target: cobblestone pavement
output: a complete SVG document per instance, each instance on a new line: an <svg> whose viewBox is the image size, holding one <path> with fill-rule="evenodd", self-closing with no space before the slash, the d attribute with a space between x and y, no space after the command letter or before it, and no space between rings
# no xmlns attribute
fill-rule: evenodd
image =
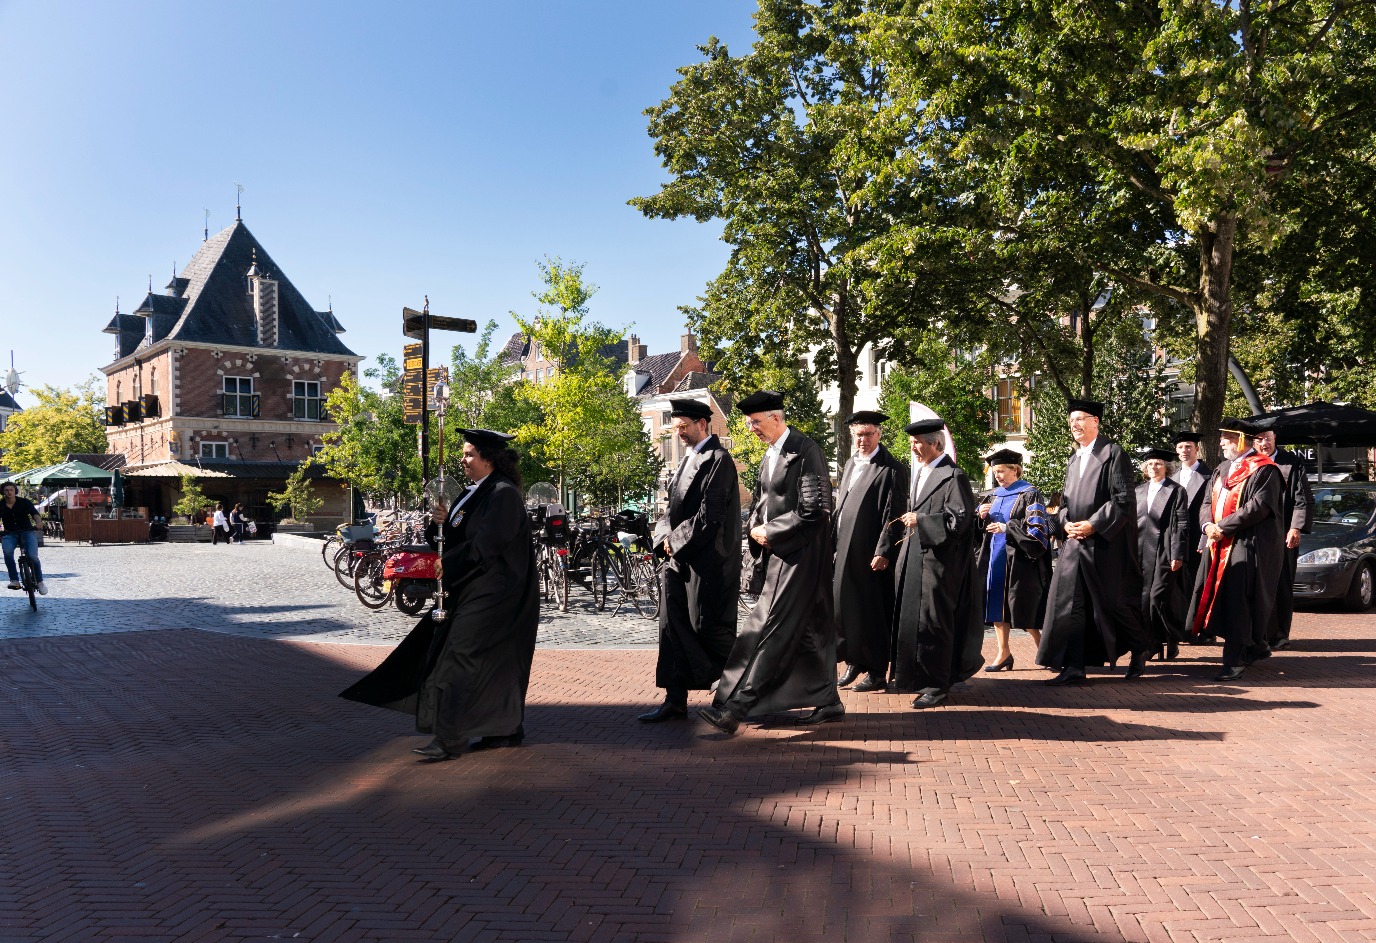
<svg viewBox="0 0 1376 943"><path fill-rule="evenodd" d="M655 702L654 651L552 647L536 652L523 748L469 754L439 766L414 762L408 717L336 699L337 693L386 655L386 647L317 641L348 636L316 562L299 570L288 599L256 587L288 563L271 548L249 547L229 578L206 549L48 550L55 591L29 625L77 612L101 625L0 640L0 943L151 941L562 941L850 943L1372 941L1376 936L1376 739L1372 734L1376 615L1300 613L1295 648L1249 669L1242 684L1215 685L1218 648L1192 648L1133 683L1101 673L1076 689L1046 688L1026 637L1015 636L1016 671L980 677L955 691L948 707L914 713L907 696L845 693L845 722L808 729L776 720L728 740L697 721L641 726L633 716ZM180 560L223 586L218 593L188 592L189 577L158 575ZM3 618L12 637L19 600L10 595ZM103 608L91 587L123 587ZM140 599L165 590L182 595L167 604ZM261 632L250 625L264 615L278 621ZM317 607L290 619L297 603Z"/></svg>
<svg viewBox="0 0 1376 943"><path fill-rule="evenodd" d="M39 600L40 612L32 613L18 592L0 596L0 639L186 628L266 638L393 645L403 637L415 620L390 607L374 612L360 605L352 590L342 587L314 549L256 541L242 545L170 544L91 546L51 542L39 552L51 595ZM627 609L618 615L594 612L589 594L574 590L568 614L543 605L538 643L548 647L637 647L656 643L658 624Z"/></svg>

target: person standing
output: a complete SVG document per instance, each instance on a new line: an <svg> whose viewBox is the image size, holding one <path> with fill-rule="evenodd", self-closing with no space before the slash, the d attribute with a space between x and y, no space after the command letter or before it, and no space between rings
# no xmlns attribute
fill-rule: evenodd
<svg viewBox="0 0 1376 943"><path fill-rule="evenodd" d="M3 557L7 572L9 590L18 590L23 588L20 582L15 556L16 549L22 541L25 553L33 566L38 592L47 596L47 590L38 556L38 541L41 518L36 508L30 500L19 496L17 483L5 482L0 488L0 544L3 548Z"/></svg>
<svg viewBox="0 0 1376 943"><path fill-rule="evenodd" d="M1278 579L1276 600L1268 626L1267 639L1271 649L1282 650L1289 647L1294 605L1294 580L1301 536L1312 531L1313 496L1303 463L1293 452L1277 447L1275 431L1265 430L1256 435L1255 450L1273 460L1282 476L1282 507L1281 522L1285 529L1282 552L1282 571Z"/></svg>
<svg viewBox="0 0 1376 943"><path fill-rule="evenodd" d="M895 622L894 689L919 695L911 704L919 710L944 704L952 686L973 676L984 663L981 652L983 636L974 548L977 517L975 497L965 473L945 454L945 424L940 418L915 421L905 426L912 452L920 466L913 480L908 510L901 519L907 531L898 560Z"/></svg>
<svg viewBox="0 0 1376 943"><path fill-rule="evenodd" d="M243 514L243 507L242 503L236 503L230 513L229 517L230 531L231 529L230 542L242 545L245 534L245 520Z"/></svg>
<svg viewBox="0 0 1376 943"><path fill-rule="evenodd" d="M891 633L894 603L893 564L903 529L898 517L906 511L909 471L881 444L881 426L889 418L878 411L858 411L845 420L853 440L854 452L842 471L832 523L835 552L832 591L836 623L838 659L846 661L847 669L838 682L839 688L852 684L863 674L853 690L859 693L885 690L892 642Z"/></svg>
<svg viewBox="0 0 1376 943"><path fill-rule="evenodd" d="M1186 491L1186 520L1184 537L1185 553L1183 572L1183 581L1188 595L1196 580L1204 539L1200 524L1200 510L1205 499L1212 470L1201 458L1199 444L1202 437L1195 431L1181 431L1174 436L1173 443L1179 467L1171 478ZM1177 630L1177 637L1183 638L1188 628L1184 623L1185 613L1182 609L1182 621Z"/></svg>
<svg viewBox="0 0 1376 943"><path fill-rule="evenodd" d="M230 525L225 513L223 503L217 502L214 511L212 521L212 546L216 545L223 539L227 545L231 542L231 535Z"/></svg>
<svg viewBox="0 0 1376 943"><path fill-rule="evenodd" d="M1013 671L1014 661L1010 646L1010 631L1015 626L1026 631L1039 646L1052 567L1045 499L1037 488L1021 478L1023 455L1011 449L1001 449L985 457L998 486L987 502L977 508L983 533L977 558L977 570L984 582L984 622L994 627L998 647L994 662L984 668L985 672Z"/></svg>
<svg viewBox="0 0 1376 943"><path fill-rule="evenodd" d="M845 711L836 687L836 636L832 612L830 527L831 489L825 456L817 443L786 426L781 393L766 390L751 394L737 404L753 434L769 445L761 464L749 514L750 590L759 596L734 644L710 707L698 711L705 721L728 735L736 733L742 720L768 713L812 706L813 710L797 722L811 725L843 719Z"/></svg>
<svg viewBox="0 0 1376 943"><path fill-rule="evenodd" d="M1134 478L1131 462L1118 444L1099 434L1103 403L1073 399L1068 402L1068 426L1077 446L1068 463L1060 510L1050 519L1052 535L1063 542L1051 582L1037 663L1061 672L1045 684L1062 685L1084 682L1086 666L1112 664L1125 653L1132 655L1124 677L1134 680L1143 673L1149 644L1140 616L1141 585Z"/></svg>
<svg viewBox="0 0 1376 943"><path fill-rule="evenodd" d="M1271 654L1265 637L1284 564L1282 557L1283 520L1283 476L1272 459L1249 447L1248 438L1255 428L1243 420L1225 420L1220 431L1220 444L1226 459L1213 474L1201 519L1208 546L1190 605L1192 635L1223 637L1222 669L1214 680L1222 682L1239 681L1248 665Z"/></svg>
<svg viewBox="0 0 1376 943"><path fill-rule="evenodd" d="M1185 582L1188 494L1177 482L1168 477L1169 466L1177 453L1154 447L1147 452L1143 464L1143 482L1136 487L1138 546L1143 585L1141 602L1143 623L1147 629L1155 655L1160 660L1173 660L1178 657L1180 634L1190 590Z"/></svg>
<svg viewBox="0 0 1376 943"><path fill-rule="evenodd" d="M523 715L539 620L539 590L529 518L524 507L518 454L506 444L513 436L489 430L459 429L465 440L461 462L471 485L443 514L444 552L437 571L444 588L445 619L439 621L429 612L378 668L345 691L340 697L415 715L416 730L435 735L430 745L413 750L428 762L453 759L474 737L473 750L520 746L524 738Z"/></svg>
<svg viewBox="0 0 1376 943"><path fill-rule="evenodd" d="M670 400L673 431L686 451L669 484L667 507L654 530L654 543L668 558L662 578L656 685L666 690L662 705L637 717L640 722L653 723L687 717L688 690L707 690L718 681L736 638L741 559L739 478L733 458L710 429L711 406L697 400Z"/></svg>

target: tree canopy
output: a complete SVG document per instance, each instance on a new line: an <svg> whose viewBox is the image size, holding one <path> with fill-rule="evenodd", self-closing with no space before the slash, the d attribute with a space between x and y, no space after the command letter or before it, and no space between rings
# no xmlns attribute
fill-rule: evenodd
<svg viewBox="0 0 1376 943"><path fill-rule="evenodd" d="M103 412L105 398L102 380L92 377L74 388L60 388L47 385L31 391L36 404L10 416L0 437L0 455L11 471L23 471L61 463L69 453L103 453L107 451Z"/></svg>

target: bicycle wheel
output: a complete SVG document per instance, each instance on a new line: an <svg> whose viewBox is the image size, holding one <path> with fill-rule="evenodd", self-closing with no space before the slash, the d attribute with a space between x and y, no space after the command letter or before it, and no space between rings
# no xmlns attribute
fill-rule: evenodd
<svg viewBox="0 0 1376 943"><path fill-rule="evenodd" d="M342 545L342 539L337 535L332 535L323 542L321 551L322 561L329 568L333 568L333 555L338 552L338 548Z"/></svg>
<svg viewBox="0 0 1376 943"><path fill-rule="evenodd" d="M369 609L378 610L386 606L391 599L394 589L384 581L385 559L379 552L370 552L361 559L355 568L354 583L355 591L360 603Z"/></svg>
<svg viewBox="0 0 1376 943"><path fill-rule="evenodd" d="M556 554L553 564L555 568L554 579L554 589L560 611L567 613L570 589L570 578L566 556Z"/></svg>
<svg viewBox="0 0 1376 943"><path fill-rule="evenodd" d="M36 611L37 607L36 600L36 593L37 583L31 562L26 558L21 558L18 562L18 567L21 584L27 593L31 609Z"/></svg>
<svg viewBox="0 0 1376 943"><path fill-rule="evenodd" d="M353 576L357 560L357 556L352 547L345 545L335 555L333 567L338 582L347 589L353 589Z"/></svg>
<svg viewBox="0 0 1376 943"><path fill-rule="evenodd" d="M651 560L642 557L634 566L636 592L638 597L643 601L639 608L645 617L652 620L657 618L659 611L660 588L658 578L658 569Z"/></svg>
<svg viewBox="0 0 1376 943"><path fill-rule="evenodd" d="M603 611L607 603L609 583L609 561L604 551L596 552L591 560L590 577L590 585L595 611Z"/></svg>

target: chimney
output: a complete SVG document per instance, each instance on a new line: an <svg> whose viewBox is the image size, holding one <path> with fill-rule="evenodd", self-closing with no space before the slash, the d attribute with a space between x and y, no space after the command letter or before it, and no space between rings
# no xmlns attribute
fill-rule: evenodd
<svg viewBox="0 0 1376 943"><path fill-rule="evenodd" d="M253 263L247 274L249 281L259 346L275 348L278 344L278 283L260 273L256 263L256 249L253 249Z"/></svg>
<svg viewBox="0 0 1376 943"><path fill-rule="evenodd" d="M686 333L681 336L681 352L686 353L697 353L697 342L695 336L691 333Z"/></svg>
<svg viewBox="0 0 1376 943"><path fill-rule="evenodd" d="M628 338L628 365L634 367L648 355L648 350L647 345L641 343L637 335L632 334Z"/></svg>

